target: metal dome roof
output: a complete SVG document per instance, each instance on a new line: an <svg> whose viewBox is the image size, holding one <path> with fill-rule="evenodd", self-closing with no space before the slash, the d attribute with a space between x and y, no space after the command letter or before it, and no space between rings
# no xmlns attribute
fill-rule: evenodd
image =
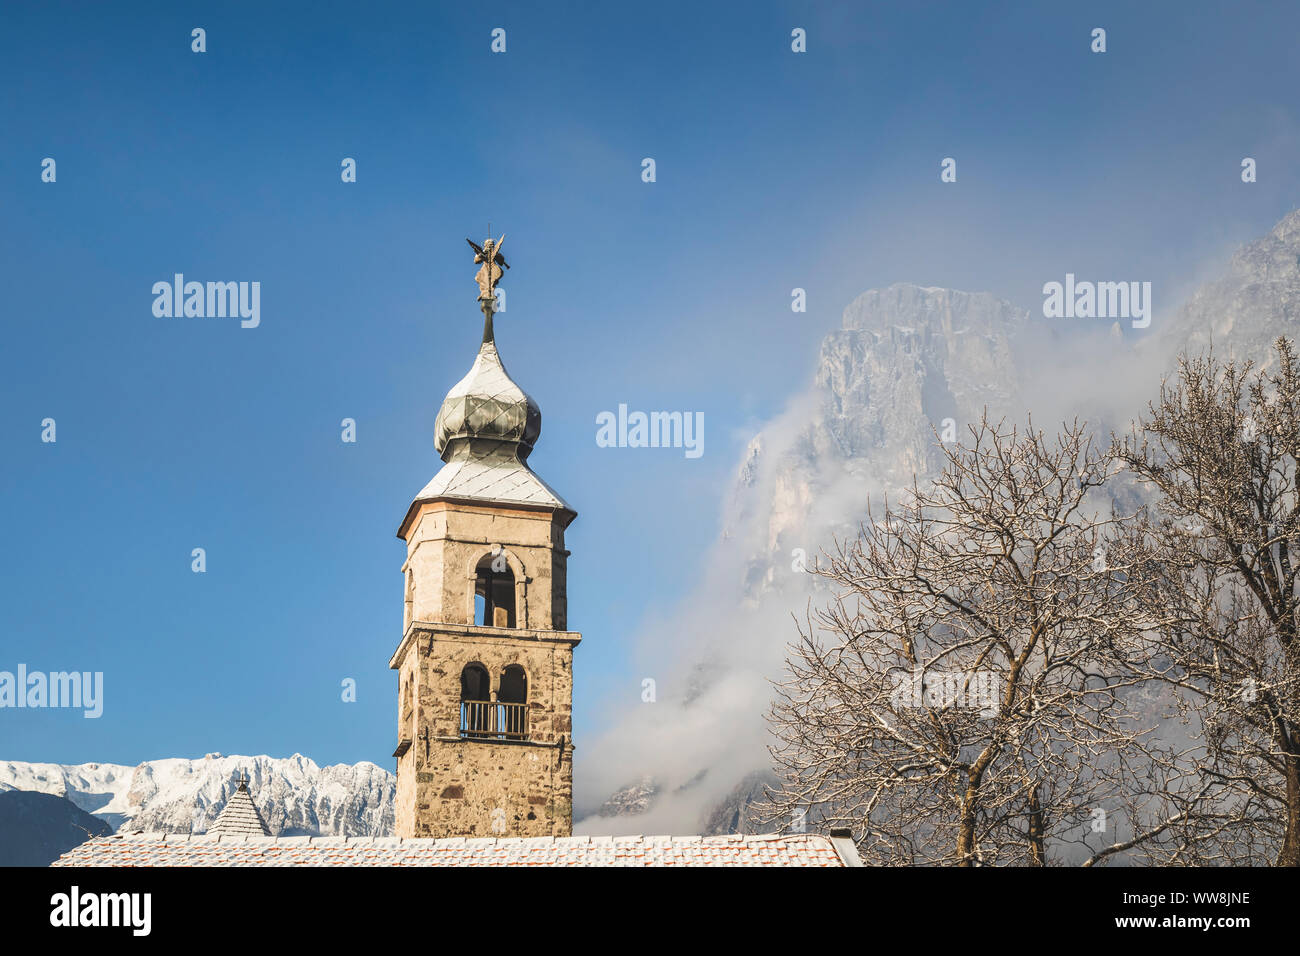
<svg viewBox="0 0 1300 956"><path fill-rule="evenodd" d="M515 444L520 461L527 458L540 434L541 414L538 404L510 378L503 365L494 342L483 341L472 368L447 394L435 421L435 448L444 461L450 461L459 440L483 440Z"/></svg>

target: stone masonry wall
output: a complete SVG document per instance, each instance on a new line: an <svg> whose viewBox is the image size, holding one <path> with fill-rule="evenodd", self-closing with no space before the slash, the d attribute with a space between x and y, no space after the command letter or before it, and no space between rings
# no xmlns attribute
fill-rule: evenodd
<svg viewBox="0 0 1300 956"><path fill-rule="evenodd" d="M568 836L572 829L572 658L581 635L567 631L565 524L557 513L439 501L420 504L404 527L408 552L405 573L408 607L404 638L393 663L399 670L399 736L412 742L397 764L396 826L399 837L491 836ZM505 666L519 664L527 674L528 738L524 742L460 737L461 672L473 661L483 665L490 675L491 699L495 701ZM480 560L501 548L515 579L515 628L476 626L473 619L475 570Z"/></svg>
<svg viewBox="0 0 1300 956"><path fill-rule="evenodd" d="M458 627L416 624L402 671L416 674L414 716L416 729L411 748L399 761L397 821L398 835L429 837L464 836L569 836L572 826L572 651L579 635L562 632L522 631L502 628ZM522 665L528 677L528 740L524 742L460 738L460 680L463 667L476 661L489 671L494 700L506 665Z"/></svg>

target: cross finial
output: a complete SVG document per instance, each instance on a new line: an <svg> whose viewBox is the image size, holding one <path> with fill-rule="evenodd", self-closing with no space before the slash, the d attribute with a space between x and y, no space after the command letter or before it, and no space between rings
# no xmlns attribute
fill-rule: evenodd
<svg viewBox="0 0 1300 956"><path fill-rule="evenodd" d="M249 779L246 772L242 772L238 782L238 789L240 790L247 791L248 787Z"/></svg>

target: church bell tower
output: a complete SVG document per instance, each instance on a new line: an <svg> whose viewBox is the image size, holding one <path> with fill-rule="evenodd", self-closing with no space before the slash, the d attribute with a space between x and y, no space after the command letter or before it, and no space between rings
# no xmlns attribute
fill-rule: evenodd
<svg viewBox="0 0 1300 956"><path fill-rule="evenodd" d="M506 266L497 240L474 248L485 333L472 368L447 394L435 421L435 447L445 464L413 501L397 533L407 545L403 637L389 664L399 674L396 833L404 837L504 836L568 836L572 828L572 658L581 635L567 630L565 529L577 515L526 463L541 431L538 404L508 377L492 332L496 284Z"/></svg>

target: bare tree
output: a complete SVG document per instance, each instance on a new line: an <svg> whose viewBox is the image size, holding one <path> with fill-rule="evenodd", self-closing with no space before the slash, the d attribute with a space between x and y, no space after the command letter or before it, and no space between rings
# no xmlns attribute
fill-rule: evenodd
<svg viewBox="0 0 1300 956"><path fill-rule="evenodd" d="M944 446L944 472L925 490L916 482L904 502L872 515L854 542L840 544L813 570L831 585L831 601L802 624L768 718L776 739L772 754L783 784L769 792L767 813L785 829L802 820L853 828L864 859L874 864L1039 865L1055 862L1098 862L1146 844L1181 840L1180 827L1197 804L1195 789L1178 781L1185 755L1155 744L1137 692L1149 677L1130 663L1148 655L1140 620L1148 601L1147 578L1126 562L1127 549L1108 550L1108 533L1121 519L1108 508L1099 516L1096 492L1115 465L1109 452L1095 451L1083 425L1075 421L1052 443L1031 426L1024 432L985 420L971 427L968 446Z"/></svg>
<svg viewBox="0 0 1300 956"><path fill-rule="evenodd" d="M1273 862L1288 866L1300 865L1300 657L1297 576L1300 566L1300 488L1296 480L1300 455L1300 367L1291 343L1280 337L1270 361L1256 371L1249 362L1218 364L1212 356L1181 359L1175 380L1163 384L1158 400L1126 439L1114 441L1112 453L1159 496L1157 515L1128 529L1132 548L1148 551L1147 571L1160 612L1158 670L1192 709L1204 746L1197 772L1214 805L1202 836L1216 860L1236 863Z"/></svg>

